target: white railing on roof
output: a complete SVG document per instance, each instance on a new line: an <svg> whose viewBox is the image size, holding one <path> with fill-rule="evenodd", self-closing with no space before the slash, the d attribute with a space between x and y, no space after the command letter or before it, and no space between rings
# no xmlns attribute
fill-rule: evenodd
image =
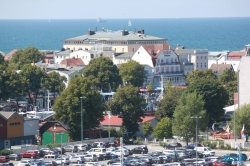
<svg viewBox="0 0 250 166"><path fill-rule="evenodd" d="M64 64L48 64L48 66L46 67L51 68L66 68L66 65Z"/></svg>

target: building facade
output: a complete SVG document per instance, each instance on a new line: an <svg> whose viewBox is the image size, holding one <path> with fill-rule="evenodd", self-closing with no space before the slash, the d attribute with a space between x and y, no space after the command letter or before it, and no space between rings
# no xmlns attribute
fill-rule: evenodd
<svg viewBox="0 0 250 166"><path fill-rule="evenodd" d="M87 34L80 36L64 40L64 45L62 46L66 49L73 50L91 50L91 47L96 44L104 44L111 45L114 52L135 52L141 45L150 44L162 44L167 43L167 39L161 38L156 37L145 34L145 33L144 29L135 32L131 32L124 30L117 31L113 31L105 29L102 29L102 31L97 31L97 28L95 31L89 30Z"/></svg>

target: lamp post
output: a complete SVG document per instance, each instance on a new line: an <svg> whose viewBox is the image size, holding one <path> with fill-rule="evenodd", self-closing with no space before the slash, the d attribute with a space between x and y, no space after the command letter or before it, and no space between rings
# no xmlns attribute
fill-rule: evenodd
<svg viewBox="0 0 250 166"><path fill-rule="evenodd" d="M235 111L236 113L235 106L236 105L235 102L236 104L235 100L236 100L238 99L230 99L234 101L234 147L236 148L236 116Z"/></svg>
<svg viewBox="0 0 250 166"><path fill-rule="evenodd" d="M197 164L198 160L197 162L198 158L197 151L198 149L197 150L198 145L197 147L198 133L197 135L198 131L198 119L202 118L199 116L200 117L196 116L193 116L189 118L196 119L196 166L198 163Z"/></svg>
<svg viewBox="0 0 250 166"><path fill-rule="evenodd" d="M61 166L62 166L62 136L63 132L61 132L56 134L59 134L61 137Z"/></svg>
<svg viewBox="0 0 250 166"><path fill-rule="evenodd" d="M38 149L39 151L40 142L39 137L40 139L39 134L39 128L37 131L37 139Z"/></svg>
<svg viewBox="0 0 250 166"><path fill-rule="evenodd" d="M83 140L83 126L82 113L82 98L84 97L80 97L81 99L81 144Z"/></svg>

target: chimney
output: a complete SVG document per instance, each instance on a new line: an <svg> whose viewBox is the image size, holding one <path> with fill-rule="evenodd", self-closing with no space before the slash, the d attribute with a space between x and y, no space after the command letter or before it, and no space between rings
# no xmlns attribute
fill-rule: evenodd
<svg viewBox="0 0 250 166"><path fill-rule="evenodd" d="M91 30L89 28L88 33L88 35L91 35Z"/></svg>
<svg viewBox="0 0 250 166"><path fill-rule="evenodd" d="M125 36L125 30L122 30L122 36Z"/></svg>
<svg viewBox="0 0 250 166"><path fill-rule="evenodd" d="M141 32L141 34L144 34L144 29L142 29Z"/></svg>

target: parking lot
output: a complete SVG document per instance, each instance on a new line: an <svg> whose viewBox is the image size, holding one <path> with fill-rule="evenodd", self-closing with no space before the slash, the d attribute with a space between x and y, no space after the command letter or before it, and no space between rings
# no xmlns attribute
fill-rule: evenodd
<svg viewBox="0 0 250 166"><path fill-rule="evenodd" d="M214 150L215 152L215 156L219 156L224 155L230 153L237 153L237 151L225 150ZM164 150L163 147L159 146L149 145L147 145L149 152L147 153L151 153L155 151L160 151ZM139 146L144 146L142 145L127 145L126 147L130 149L132 149ZM105 161L99 161L97 162L103 165L107 165L108 160L103 160ZM11 162L15 165L18 165L19 161L9 161ZM242 152L244 153L248 156L250 156L250 152ZM132 156L141 156L141 154L135 154ZM64 154L70 154L73 152L67 152ZM29 160L29 158L25 158L22 160ZM247 162L244 163L246 164L250 163L248 160ZM73 163L70 163L70 165L73 165ZM44 160L43 158L40 159ZM78 153L73 153L76 154Z"/></svg>

